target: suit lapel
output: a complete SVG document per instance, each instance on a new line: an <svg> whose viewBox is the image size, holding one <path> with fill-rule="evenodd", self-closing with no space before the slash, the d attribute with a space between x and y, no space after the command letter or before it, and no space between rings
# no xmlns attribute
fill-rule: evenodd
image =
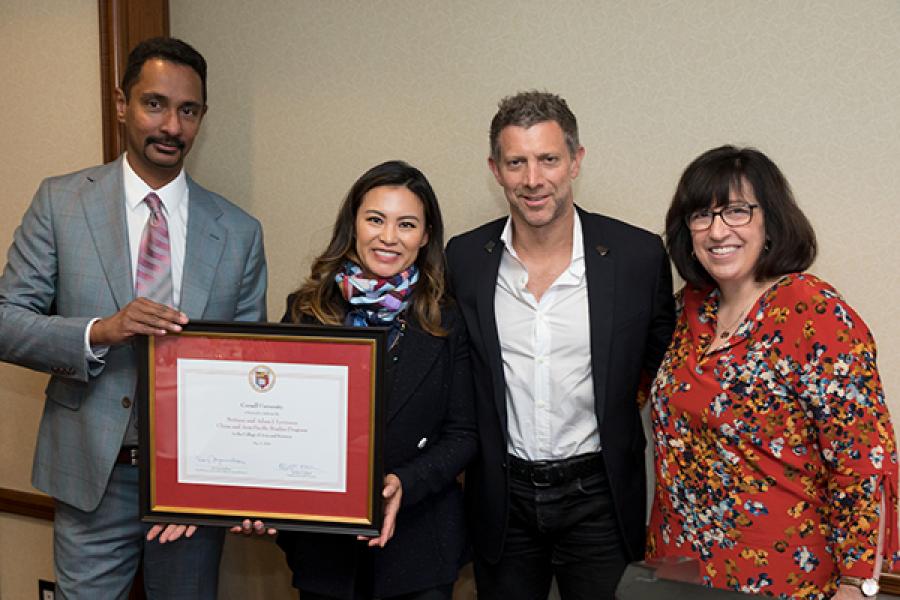
<svg viewBox="0 0 900 600"><path fill-rule="evenodd" d="M591 359L596 412L599 428L603 422L608 375L607 366L610 358L615 291L615 259L610 250L602 242L602 233L590 223L587 215L579 209L582 225L589 308Z"/></svg>
<svg viewBox="0 0 900 600"><path fill-rule="evenodd" d="M95 245L102 267L118 309L122 308L134 299L134 295L125 210L124 187L122 172L123 155L113 162L102 167L96 175L88 176L88 180L92 183L81 197L81 201L89 231Z"/></svg>
<svg viewBox="0 0 900 600"><path fill-rule="evenodd" d="M493 377L494 400L499 419L504 428L504 434L507 430L506 386L497 327L494 301L496 292L497 279L504 246L499 238L504 222L501 220L500 227L482 249L477 249L476 263L484 266L476 276L475 288L477 311L483 341Z"/></svg>
<svg viewBox="0 0 900 600"><path fill-rule="evenodd" d="M218 221L222 214L221 210L216 204L211 194L188 177L189 197L187 236L181 290L180 310L193 319L202 318L212 289L216 269L220 261L226 240L227 232Z"/></svg>
<svg viewBox="0 0 900 600"><path fill-rule="evenodd" d="M430 375L433 365L447 339L430 335L416 327L409 326L400 343L400 359L394 372L392 390L388 397L388 407L387 422L390 422L393 418L408 401L424 379Z"/></svg>

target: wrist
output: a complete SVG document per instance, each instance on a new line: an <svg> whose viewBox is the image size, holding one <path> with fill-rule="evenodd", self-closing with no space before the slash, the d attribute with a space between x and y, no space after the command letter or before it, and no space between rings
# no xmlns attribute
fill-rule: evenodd
<svg viewBox="0 0 900 600"><path fill-rule="evenodd" d="M107 345L104 341L104 337L103 329L105 324L104 319L100 318L92 322L89 326L88 338L90 346L100 346Z"/></svg>

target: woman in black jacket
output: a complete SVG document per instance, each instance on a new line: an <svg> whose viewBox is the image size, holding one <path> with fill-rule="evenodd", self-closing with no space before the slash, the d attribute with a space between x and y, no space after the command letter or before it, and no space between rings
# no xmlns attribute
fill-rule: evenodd
<svg viewBox="0 0 900 600"><path fill-rule="evenodd" d="M387 358L384 455L385 479L385 518L380 537L366 540L343 535L281 532L277 541L284 551L301 598L450 600L453 584L467 553L461 489L457 478L477 450L466 331L461 318L446 295L443 247L443 226L438 203L430 184L420 171L400 161L389 161L370 169L352 187L339 210L330 244L314 262L308 279L289 299L284 322L389 327Z"/></svg>

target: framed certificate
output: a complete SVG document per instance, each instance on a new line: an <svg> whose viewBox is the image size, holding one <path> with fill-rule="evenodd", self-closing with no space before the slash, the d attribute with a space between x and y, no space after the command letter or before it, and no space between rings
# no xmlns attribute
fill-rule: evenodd
<svg viewBox="0 0 900 600"><path fill-rule="evenodd" d="M179 334L142 338L139 343L139 458L142 518L146 521L233 526L246 518L257 519L277 528L377 536L382 521L382 379L386 329L212 322L192 322Z"/></svg>

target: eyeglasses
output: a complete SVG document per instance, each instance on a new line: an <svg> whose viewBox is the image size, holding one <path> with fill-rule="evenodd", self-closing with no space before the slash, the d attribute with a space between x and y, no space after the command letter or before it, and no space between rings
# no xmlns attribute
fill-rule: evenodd
<svg viewBox="0 0 900 600"><path fill-rule="evenodd" d="M686 224L691 231L697 232L706 230L711 227L716 216L720 217L725 225L732 227L738 227L746 225L750 223L754 213L752 211L760 206L756 204L733 204L719 210L704 209L693 212L685 218Z"/></svg>

